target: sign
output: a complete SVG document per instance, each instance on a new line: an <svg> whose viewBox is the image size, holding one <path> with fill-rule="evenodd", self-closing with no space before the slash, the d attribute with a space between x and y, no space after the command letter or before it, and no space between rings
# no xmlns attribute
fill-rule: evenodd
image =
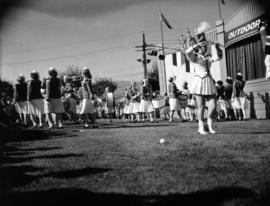
<svg viewBox="0 0 270 206"><path fill-rule="evenodd" d="M248 21L248 22L237 27L236 28L225 33L225 38L226 46L232 45L231 44L256 34L259 33L259 25L262 20L262 17L256 17L258 18Z"/></svg>

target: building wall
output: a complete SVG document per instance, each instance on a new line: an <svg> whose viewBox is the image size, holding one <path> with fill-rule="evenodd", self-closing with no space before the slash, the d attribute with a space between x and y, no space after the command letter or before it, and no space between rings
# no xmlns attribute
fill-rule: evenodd
<svg viewBox="0 0 270 206"><path fill-rule="evenodd" d="M247 117L261 119L270 118L269 98L270 88L270 81L261 78L259 79L251 80L247 81L244 90L247 94L249 96L247 113ZM264 14L264 8L262 4L255 0L249 0L242 5L230 18L226 20L225 25L225 33L232 30L247 22L248 22ZM263 101L258 95L258 93L264 95L265 100ZM246 38L246 42L248 42L248 38ZM242 39L237 40L241 41ZM233 46L233 44L230 45Z"/></svg>
<svg viewBox="0 0 270 206"><path fill-rule="evenodd" d="M249 97L248 104L247 113L247 117L250 118L265 119L269 119L270 117L270 105L269 101L270 89L270 81L265 79L259 79L255 80L251 80L247 82L245 87L245 91ZM258 94L258 93L264 96L263 97L262 99Z"/></svg>

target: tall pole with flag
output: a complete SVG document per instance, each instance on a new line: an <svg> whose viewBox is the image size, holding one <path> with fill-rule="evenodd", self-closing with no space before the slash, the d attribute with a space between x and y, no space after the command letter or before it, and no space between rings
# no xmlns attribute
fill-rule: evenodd
<svg viewBox="0 0 270 206"><path fill-rule="evenodd" d="M162 55L165 57L164 45L163 30L163 21L169 29L173 29L173 28L165 17L162 12L162 10L160 10L160 23L161 33L162 49ZM166 72L165 59L164 57L163 62L164 71L165 86L165 90L167 93L167 83Z"/></svg>
<svg viewBox="0 0 270 206"><path fill-rule="evenodd" d="M225 0L218 0L218 4L219 14L219 19L221 20L222 19L221 10L221 4L225 5Z"/></svg>

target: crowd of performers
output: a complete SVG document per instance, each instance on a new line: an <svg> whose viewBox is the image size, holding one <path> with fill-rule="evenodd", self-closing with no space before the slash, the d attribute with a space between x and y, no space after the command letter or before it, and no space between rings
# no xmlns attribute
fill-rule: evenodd
<svg viewBox="0 0 270 206"><path fill-rule="evenodd" d="M179 90L174 82L174 77L169 77L168 90L168 94L158 94L153 91L148 79L144 79L140 87L137 86L136 82L131 82L130 87L126 88L122 98L125 100L116 104L113 92L109 87L106 88L103 97L96 97L92 84L92 76L88 67L82 68L82 78L77 76L70 77L65 75L64 80L64 84L62 84L55 68L50 68L48 72L49 77L41 80L37 70L30 73L31 78L28 82L23 75L18 76L18 81L15 85L14 100L14 104L19 115L19 120L23 125L27 125L28 115L34 128L42 128L44 122L47 122L49 128L63 128L63 123L62 118L64 113L73 123L83 122L85 128L89 128L89 123L95 123L97 117L103 118L106 117L110 122L114 116L116 116L132 123L137 122L141 123L146 121L155 122L158 117L173 122L175 113L177 113L181 121L198 121L198 132L203 135L209 133L215 134L216 132L213 127L213 121L222 119L229 120L246 120L247 96L244 91L245 82L241 73L239 73L233 78L227 76L225 84L221 80L215 81L210 74L210 67L211 63L222 59L222 51L216 43L215 49L210 56L207 52L207 43L204 32L205 31L197 32L196 40L185 51L186 57L193 65L195 69L193 80L189 88L188 82L183 82L183 87ZM266 66L270 59L268 53L266 52ZM206 118L207 126L203 125ZM266 51L270 50L268 49L266 43Z"/></svg>
<svg viewBox="0 0 270 206"><path fill-rule="evenodd" d="M181 121L199 121L208 116L205 111L200 118L197 114L200 114L199 108L200 100L192 91L195 88L188 89L188 82L184 82L182 88L178 90L173 77L169 77L168 93L161 95L153 91L148 79L143 80L139 88L136 82L131 82L130 87L127 87L123 95L123 100L116 105L114 94L108 86L105 91L102 97L96 97L92 84L92 77L89 68L82 68L82 74L83 78L76 76L64 76L62 84L55 67L48 70L49 77L41 80L38 72L34 71L30 73L31 80L26 81L24 75L19 75L16 83L14 87L14 104L19 116L19 122L23 125L29 125L30 118L32 128L43 128L44 122L46 122L49 128L63 128L62 116L66 116L70 123L83 123L85 128L89 128L91 123L95 123L97 118L106 118L111 122L113 118L119 118L133 123L138 122L142 123L146 121L155 122L157 117L173 122L175 113L177 113ZM232 119L234 118L245 119L246 100L246 96L243 90L245 83L242 79L242 75L238 73L234 81L229 76L226 80L225 86L222 81L217 81L212 89L215 95L214 99L217 99L216 119ZM208 112L212 112L212 105L211 98L204 103ZM215 133L210 126L210 132ZM230 109L235 112L230 114Z"/></svg>

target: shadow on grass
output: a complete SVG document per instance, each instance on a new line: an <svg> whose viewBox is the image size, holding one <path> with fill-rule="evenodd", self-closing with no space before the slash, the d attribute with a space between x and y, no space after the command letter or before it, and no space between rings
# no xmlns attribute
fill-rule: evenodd
<svg viewBox="0 0 270 206"><path fill-rule="evenodd" d="M3 155L1 159L1 163L18 163L27 162L31 161L35 159L55 159L62 158L77 157L81 157L84 155L82 154L54 154L52 155L42 155L38 156L22 157L15 157L7 155ZM13 155L12 153L11 155Z"/></svg>
<svg viewBox="0 0 270 206"><path fill-rule="evenodd" d="M65 131L57 130L58 131L48 130L11 130L7 131L0 131L1 140L0 140L2 144L8 142L15 142L34 141L45 140L55 138L64 137L68 137L75 136L77 135L72 135L69 133Z"/></svg>
<svg viewBox="0 0 270 206"><path fill-rule="evenodd" d="M243 134L243 135L248 134L270 134L270 131L264 131L258 132L260 131L256 132L257 131L253 132L255 131L245 132L239 131L241 132L231 131L218 131L217 129L217 133L220 134L240 134L238 135Z"/></svg>
<svg viewBox="0 0 270 206"><path fill-rule="evenodd" d="M112 193L96 193L81 189L72 188L56 189L41 191L19 192L13 192L5 196L5 205L11 206L16 205L39 205L43 206L48 205L66 205L64 206L78 205L82 206L87 205L121 205L130 206L151 205L155 206L180 205L188 205L213 206L222 205L232 200L244 200L252 198L256 198L257 194L250 190L239 187L230 187L226 188L219 188L207 191L199 191L194 193L186 194L159 195L150 195L146 196L140 195L132 195Z"/></svg>
<svg viewBox="0 0 270 206"><path fill-rule="evenodd" d="M129 124L103 124L92 126L90 127L93 127L89 130L94 129L111 129L128 128L140 128L149 127L147 128L156 127L161 127L172 126L172 124L154 124L156 123L150 124L146 124L140 123L132 124L133 123Z"/></svg>
<svg viewBox="0 0 270 206"><path fill-rule="evenodd" d="M38 167L34 167L30 165L15 165L11 166L2 166L0 169L1 186L0 191L6 194L9 191L14 187L23 186L28 184L34 181L39 179L51 177L56 178L75 178L80 177L102 173L110 171L112 169L104 168L95 168L89 167L85 168L75 169L60 171L52 171L45 174L44 175L44 171L46 172L45 168Z"/></svg>

